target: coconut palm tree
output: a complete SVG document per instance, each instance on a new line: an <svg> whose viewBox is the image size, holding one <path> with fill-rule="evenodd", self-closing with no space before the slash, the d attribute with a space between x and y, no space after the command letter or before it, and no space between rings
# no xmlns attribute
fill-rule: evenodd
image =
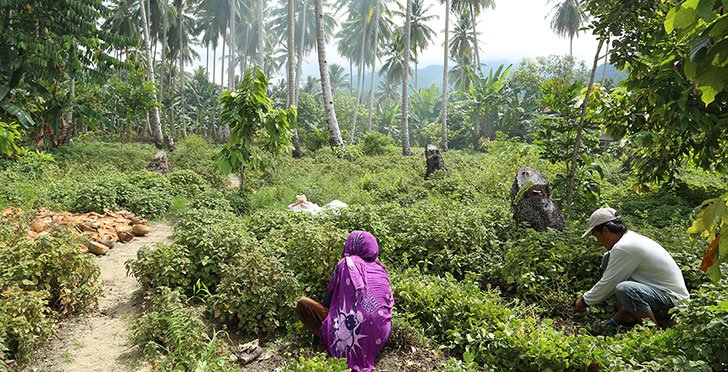
<svg viewBox="0 0 728 372"><path fill-rule="evenodd" d="M330 83L328 77L328 72L325 47L326 43L323 16L323 7L322 0L315 0L316 37L320 77L324 101L324 107L327 114L327 119L329 134L329 143L332 148L336 147L345 150L338 124L333 104L333 100Z"/></svg>
<svg viewBox="0 0 728 372"><path fill-rule="evenodd" d="M213 52L212 64L213 64L211 76L213 83L215 79L217 60L216 53L218 42L224 35L229 21L229 14L227 4L227 0L203 0L199 5L196 12L199 17L197 25L197 32L202 35L201 41L207 47L212 46ZM209 65L207 68L209 74Z"/></svg>
<svg viewBox="0 0 728 372"><path fill-rule="evenodd" d="M448 113L448 103L449 83L448 79L449 49L449 35L450 31L449 27L450 17L450 0L444 0L445 12L445 21L443 49L443 79L442 88L441 111L441 123L442 139L441 146L443 151L448 151L447 125Z"/></svg>
<svg viewBox="0 0 728 372"><path fill-rule="evenodd" d="M424 6L423 0L412 0L411 34L410 39L414 64L415 91L418 89L418 61L419 53L428 47L435 35L435 31L426 23L440 17L439 16L426 14L431 10L431 5ZM399 4L400 10L394 13L401 17L405 17L403 6Z"/></svg>
<svg viewBox="0 0 728 372"><path fill-rule="evenodd" d="M573 40L581 28L587 21L588 17L580 1L581 0L564 0L559 2L553 7L552 12L551 28L559 37L568 37L570 44L570 55L573 55ZM549 3L553 1L554 0L550 0Z"/></svg>
<svg viewBox="0 0 728 372"><path fill-rule="evenodd" d="M403 78L402 89L402 154L405 156L411 156L412 154L410 143L408 116L409 114L408 110L409 80L409 70L411 46L410 42L412 18L412 0L406 0L405 24L403 48L403 60L402 74Z"/></svg>
<svg viewBox="0 0 728 372"><path fill-rule="evenodd" d="M470 19L471 31L473 40L474 62L473 66L480 70L480 59L478 45L478 34L476 30L477 18L480 14L482 10L490 8L491 9L495 9L495 0L453 0L452 5L453 9L463 12L468 12Z"/></svg>
<svg viewBox="0 0 728 372"><path fill-rule="evenodd" d="M147 63L147 78L150 83L154 84L155 79L154 74L153 62L151 50L149 25L147 19L147 12L145 4L145 0L139 0L142 22L142 31L144 47ZM163 147L164 141L158 105L152 105L152 129L155 141L155 145L159 148ZM152 96L154 101L157 102L156 92L152 91Z"/></svg>
<svg viewBox="0 0 728 372"><path fill-rule="evenodd" d="M448 72L452 75L453 84L463 89L467 88L469 79L466 73L466 67L472 66L474 59L473 46L474 40L470 31L472 19L467 11L462 11L457 13L457 17L455 26L452 32L452 38L449 42L449 50L450 56L453 56L457 65Z"/></svg>
<svg viewBox="0 0 728 372"><path fill-rule="evenodd" d="M348 77L343 66L336 64L330 64L329 67L329 76L332 94L335 94L337 90L344 88L349 84Z"/></svg>

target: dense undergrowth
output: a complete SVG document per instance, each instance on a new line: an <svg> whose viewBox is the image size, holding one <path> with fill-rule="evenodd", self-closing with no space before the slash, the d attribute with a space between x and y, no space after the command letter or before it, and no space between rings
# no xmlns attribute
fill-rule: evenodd
<svg viewBox="0 0 728 372"><path fill-rule="evenodd" d="M728 357L723 341L728 337L727 284L708 284L699 268L705 244L690 239L686 232L694 207L706 198L727 192L726 179L685 167L680 170L676 182L636 194L630 175L620 170L621 161L606 154L598 160L604 170L600 196L578 191L575 204L566 209L567 230L540 233L514 224L508 195L516 169L531 165L550 180L562 169L539 158L538 147L510 141L492 141L483 153L449 152L444 155L450 172L439 172L425 181L423 157L403 157L385 146L371 150L366 143L348 159L340 159L323 150L303 159L284 159L271 173L250 175L243 190L224 189L222 176L212 171L209 146L198 138L189 138L171 157L176 171L163 177L139 171L155 151L148 146L88 143L64 150L45 171L25 174L21 162L7 166L0 175L5 181L0 206L85 210L107 207L124 207L151 217L172 216L176 221L173 243L141 248L136 260L128 262L129 271L138 279L150 299L145 314L136 321L133 340L162 367L205 365L209 370L233 368L224 345L231 338L301 338L295 330L293 308L299 295L320 298L350 230L370 230L379 240L382 259L392 275L397 315L391 341L399 347L424 342L445 349L453 359L438 368L449 370L495 369L520 370L583 370L591 365L607 370L637 369L664 370L677 368L725 369ZM649 326L615 334L599 324L611 314L613 303L597 306L585 314L573 315L572 301L599 278L598 265L605 250L589 239L579 238L591 210L603 205L615 206L634 230L658 240L680 265L694 300L678 309L678 326L665 332ZM340 212L313 216L284 209L300 194L321 205L337 198L350 205ZM317 356L289 359L288 370L341 370L341 362ZM18 294L3 287L3 299ZM31 190L27 185L34 182L43 186Z"/></svg>

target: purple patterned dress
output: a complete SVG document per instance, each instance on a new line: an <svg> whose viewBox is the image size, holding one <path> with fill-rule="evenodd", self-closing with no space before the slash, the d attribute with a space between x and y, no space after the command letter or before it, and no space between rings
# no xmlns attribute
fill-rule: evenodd
<svg viewBox="0 0 728 372"><path fill-rule="evenodd" d="M394 302L388 275L385 268L377 259L379 251L376 239L371 233L360 231L353 231L347 239L342 256L332 277L327 290L333 294L328 314L321 328L321 337L331 356L347 359L348 366L355 371L374 369L374 360L389 336L391 328L391 313Z"/></svg>

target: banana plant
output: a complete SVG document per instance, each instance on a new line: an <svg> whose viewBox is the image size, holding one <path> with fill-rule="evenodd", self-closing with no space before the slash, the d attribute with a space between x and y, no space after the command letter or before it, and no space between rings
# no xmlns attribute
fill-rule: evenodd
<svg viewBox="0 0 728 372"><path fill-rule="evenodd" d="M0 87L0 116L4 112L15 118L25 129L35 126L35 122L27 111L19 107L11 102L12 97L10 94L13 89L18 86L22 79L23 75L23 65L19 65L17 55L9 46L0 46L0 70L1 74Z"/></svg>

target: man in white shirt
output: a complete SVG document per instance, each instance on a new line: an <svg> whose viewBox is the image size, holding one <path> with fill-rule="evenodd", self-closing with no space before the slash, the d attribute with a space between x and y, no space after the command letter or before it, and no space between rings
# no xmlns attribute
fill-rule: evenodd
<svg viewBox="0 0 728 372"><path fill-rule="evenodd" d="M590 216L589 228L581 237L593 235L599 244L607 248L607 252L602 263L603 274L601 279L594 286L575 302L575 311L585 311L587 306L597 304L614 294L618 303L618 311L606 324L614 326L635 324L648 317L662 328L672 325L667 311L680 301L690 299L681 271L669 253L656 242L644 236L628 230L626 225L612 208L602 208L597 210Z"/></svg>

